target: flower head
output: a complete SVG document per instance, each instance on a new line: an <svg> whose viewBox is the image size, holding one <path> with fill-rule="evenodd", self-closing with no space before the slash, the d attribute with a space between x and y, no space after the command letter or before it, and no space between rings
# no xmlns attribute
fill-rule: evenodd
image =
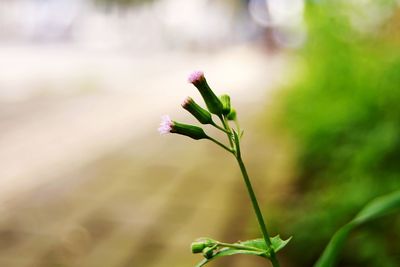
<svg viewBox="0 0 400 267"><path fill-rule="evenodd" d="M204 100L208 110L212 113L217 115L221 115L223 107L218 97L217 97L209 86L203 72L201 71L195 71L189 75L188 81L191 83L198 89Z"/></svg>
<svg viewBox="0 0 400 267"><path fill-rule="evenodd" d="M188 82L192 83L193 84L194 84L204 79L204 72L202 71L195 71L191 73L188 78Z"/></svg>
<svg viewBox="0 0 400 267"><path fill-rule="evenodd" d="M199 127L191 125L176 122L171 120L171 119L168 115L164 115L163 117L162 115L162 120L158 129L159 133L161 134L174 133L187 136L194 139L198 140L199 139L209 138L205 133L203 129Z"/></svg>
<svg viewBox="0 0 400 267"><path fill-rule="evenodd" d="M158 130L160 133L161 134L166 134L171 132L173 126L173 122L169 116L168 115L164 115L163 117L162 115L162 120L158 129Z"/></svg>
<svg viewBox="0 0 400 267"><path fill-rule="evenodd" d="M188 97L182 102L181 106L184 108L188 107L188 106L194 102L194 100L190 97Z"/></svg>

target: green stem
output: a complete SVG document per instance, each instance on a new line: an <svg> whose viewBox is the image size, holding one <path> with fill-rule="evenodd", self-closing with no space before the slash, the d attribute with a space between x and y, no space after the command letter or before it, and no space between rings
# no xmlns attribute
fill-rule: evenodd
<svg viewBox="0 0 400 267"><path fill-rule="evenodd" d="M213 142L226 150L231 153L235 153L234 152L231 148L229 148L225 145L215 139L211 137L209 137L207 138Z"/></svg>
<svg viewBox="0 0 400 267"><path fill-rule="evenodd" d="M266 245L270 252L271 258L270 257L271 262L274 267L278 267L280 266L273 249L271 246L272 245L269 236L260 208L255 194L246 169L240 154L240 149L239 152L236 156L239 165L250 197L259 225L265 241Z"/></svg>
<svg viewBox="0 0 400 267"><path fill-rule="evenodd" d="M230 134L227 130L223 128L216 124L217 123L212 122L211 125L224 132L227 134Z"/></svg>
<svg viewBox="0 0 400 267"><path fill-rule="evenodd" d="M241 136L241 131L239 123L236 117L234 121L237 129L237 131L240 138Z"/></svg>
<svg viewBox="0 0 400 267"><path fill-rule="evenodd" d="M270 253L271 257L270 260L273 266L276 267L280 267L280 265L275 253L272 249Z"/></svg>
<svg viewBox="0 0 400 267"><path fill-rule="evenodd" d="M270 260L273 266L274 267L279 267L280 265L277 259L271 243L270 239L263 217L255 194L246 169L241 156L240 143L240 139L239 135L235 134L235 138L232 139L234 136L227 120L223 115L219 116L219 117L224 127L228 132L227 134L231 147L229 151L234 154L240 167L251 201L264 239L267 247L270 253Z"/></svg>
<svg viewBox="0 0 400 267"><path fill-rule="evenodd" d="M232 132L228 122L227 122L226 118L221 115L222 116L219 116L220 119L223 125L226 130L227 134L230 144L231 148L232 147L233 149L234 145L232 138Z"/></svg>

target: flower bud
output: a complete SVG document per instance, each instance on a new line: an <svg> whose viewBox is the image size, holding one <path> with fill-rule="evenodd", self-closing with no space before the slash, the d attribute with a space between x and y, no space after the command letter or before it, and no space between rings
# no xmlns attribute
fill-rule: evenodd
<svg viewBox="0 0 400 267"><path fill-rule="evenodd" d="M192 138L196 140L208 138L203 129L197 126L196 126L185 124L174 122L173 126L171 130L171 133L175 133L187 136Z"/></svg>
<svg viewBox="0 0 400 267"><path fill-rule="evenodd" d="M182 107L191 113L200 123L205 124L212 124L213 122L211 114L206 110L199 106L192 98L189 97L188 96L182 104Z"/></svg>
<svg viewBox="0 0 400 267"><path fill-rule="evenodd" d="M227 116L228 120L236 120L237 117L236 110L232 108L228 115Z"/></svg>
<svg viewBox="0 0 400 267"><path fill-rule="evenodd" d="M201 253L206 246L205 242L197 241L193 242L192 241L191 247L192 253Z"/></svg>
<svg viewBox="0 0 400 267"><path fill-rule="evenodd" d="M231 106L230 99L229 95L223 94L225 95L220 96L220 100L222 104L222 111L224 115L225 115L229 114L231 110Z"/></svg>
<svg viewBox="0 0 400 267"><path fill-rule="evenodd" d="M195 71L189 76L188 81L194 85L199 91L203 98L209 111L214 114L219 115L223 114L222 113L222 104L219 99L214 93L209 86L204 76L204 73L200 71Z"/></svg>
<svg viewBox="0 0 400 267"><path fill-rule="evenodd" d="M202 139L209 138L206 134L202 128L196 126L185 124L179 123L171 120L169 116L165 114L162 118L162 120L160 126L158 129L161 134L171 133L175 133L187 136L197 140Z"/></svg>
<svg viewBox="0 0 400 267"><path fill-rule="evenodd" d="M203 252L203 256L207 259L213 258L212 257L214 253L214 249L215 251L216 246L212 246L214 247L208 247L204 248L202 252Z"/></svg>

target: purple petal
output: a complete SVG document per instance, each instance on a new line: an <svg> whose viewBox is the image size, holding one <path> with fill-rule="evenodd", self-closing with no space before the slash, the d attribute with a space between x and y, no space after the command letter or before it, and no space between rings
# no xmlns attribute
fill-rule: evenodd
<svg viewBox="0 0 400 267"><path fill-rule="evenodd" d="M202 71L195 71L189 75L188 80L191 83L195 83L199 81L203 78L204 78L204 72Z"/></svg>
<svg viewBox="0 0 400 267"><path fill-rule="evenodd" d="M169 116L168 115L164 115L163 117L162 115L162 121L161 119L160 128L159 126L158 130L160 133L161 134L166 134L171 132L173 123Z"/></svg>

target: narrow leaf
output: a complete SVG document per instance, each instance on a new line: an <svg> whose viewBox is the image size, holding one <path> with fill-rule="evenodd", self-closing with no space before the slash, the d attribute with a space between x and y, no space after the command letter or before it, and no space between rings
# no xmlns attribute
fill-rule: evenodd
<svg viewBox="0 0 400 267"><path fill-rule="evenodd" d="M344 245L346 238L350 234L351 230L360 225L368 222L372 220L388 214L400 209L400 191L396 191L396 192L376 198L370 202L358 213L354 219L347 224L338 230L331 239L329 243L321 256L314 266L315 267L334 267L341 249Z"/></svg>
<svg viewBox="0 0 400 267"><path fill-rule="evenodd" d="M377 198L371 202L366 205L357 215L353 222L358 225L374 219L385 215L394 211L400 207L400 191L396 191L396 192L383 196Z"/></svg>
<svg viewBox="0 0 400 267"><path fill-rule="evenodd" d="M354 227L354 225L352 224L347 224L341 228L334 234L329 243L325 249L322 255L314 266L315 267L331 267L335 266L336 260L337 259L341 249L345 243L346 239L350 232Z"/></svg>

